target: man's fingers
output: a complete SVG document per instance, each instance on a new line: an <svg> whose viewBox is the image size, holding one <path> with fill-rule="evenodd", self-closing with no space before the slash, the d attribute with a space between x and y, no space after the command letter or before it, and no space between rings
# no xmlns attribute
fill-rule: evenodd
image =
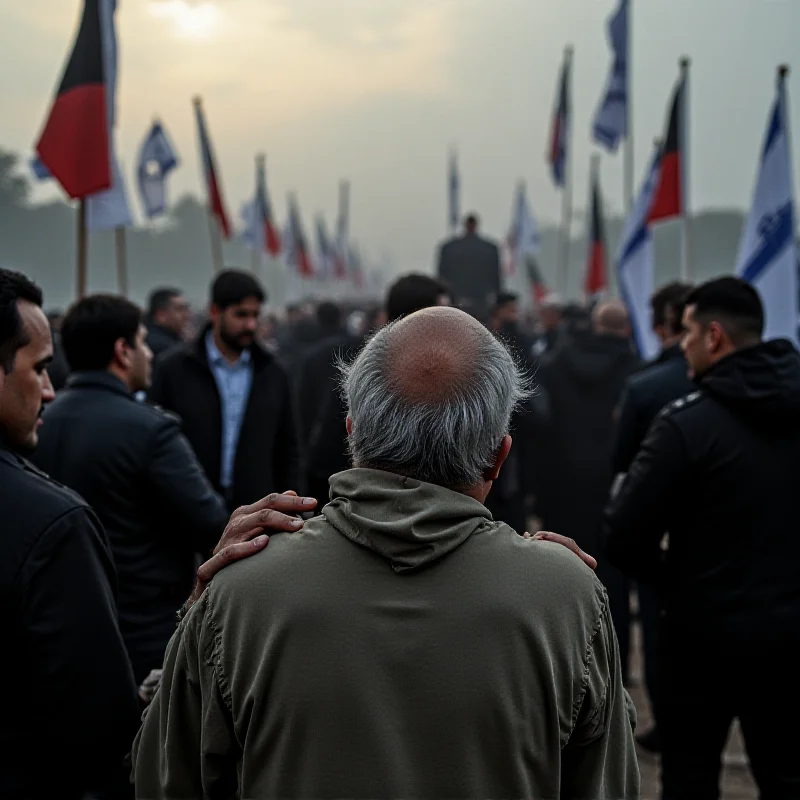
<svg viewBox="0 0 800 800"><path fill-rule="evenodd" d="M593 571L597 568L597 560L589 554L584 552L573 539L553 532L538 532L533 538L537 540L548 541L559 544L570 550L583 560Z"/></svg>
<svg viewBox="0 0 800 800"><path fill-rule="evenodd" d="M228 544L198 568L197 574L199 590L197 594L201 594L207 583L223 568L233 562L251 555L256 551L263 549L268 543L269 537L265 535L250 541Z"/></svg>
<svg viewBox="0 0 800 800"><path fill-rule="evenodd" d="M314 498L298 496L293 491L282 494L273 493L248 506L243 507L234 512L234 516L246 516L264 510L271 509L287 513L298 513L311 511L317 506L317 502Z"/></svg>

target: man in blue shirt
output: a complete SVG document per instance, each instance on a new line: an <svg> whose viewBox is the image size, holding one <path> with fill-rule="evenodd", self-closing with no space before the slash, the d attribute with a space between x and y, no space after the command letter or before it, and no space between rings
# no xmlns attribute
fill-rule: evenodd
<svg viewBox="0 0 800 800"><path fill-rule="evenodd" d="M155 403L177 413L182 419L184 432L192 445L210 481L225 497L230 509L254 502L267 494L298 488L300 479L298 443L288 376L274 358L256 342L256 332L261 311L266 295L258 281L250 274L235 270L225 270L217 277L211 286L210 323L196 340L167 354L157 367L150 398Z"/></svg>

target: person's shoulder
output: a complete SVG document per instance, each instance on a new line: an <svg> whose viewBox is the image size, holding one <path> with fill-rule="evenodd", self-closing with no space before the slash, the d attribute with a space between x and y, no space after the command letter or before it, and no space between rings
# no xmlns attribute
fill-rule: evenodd
<svg viewBox="0 0 800 800"><path fill-rule="evenodd" d="M668 403L660 412L658 418L662 420L670 420L679 424L695 417L699 414L703 414L708 405L709 400L706 394L698 390L694 390Z"/></svg>
<svg viewBox="0 0 800 800"><path fill-rule="evenodd" d="M184 342L173 342L171 346L160 353L157 358L157 368L168 373L172 370L189 362L196 360L199 346L197 339Z"/></svg>

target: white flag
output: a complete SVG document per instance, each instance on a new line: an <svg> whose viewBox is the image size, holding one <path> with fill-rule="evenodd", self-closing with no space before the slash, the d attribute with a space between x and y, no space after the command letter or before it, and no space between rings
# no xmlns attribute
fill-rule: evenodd
<svg viewBox="0 0 800 800"><path fill-rule="evenodd" d="M764 339L787 338L798 345L798 251L795 239L793 183L792 167L790 157L789 119L784 77L781 75L766 135L750 214L743 227L737 263L737 274L757 288L764 304L766 319Z"/></svg>
<svg viewBox="0 0 800 800"><path fill-rule="evenodd" d="M660 345L651 325L650 299L654 290L654 246L648 218L660 170L660 148L656 148L645 182L625 223L616 259L617 274L620 293L628 309L636 345L640 356L645 359L652 359L659 353Z"/></svg>
<svg viewBox="0 0 800 800"><path fill-rule="evenodd" d="M140 150L137 171L138 185L140 198L146 217L153 218L166 213L166 177L178 164L176 153L160 122L155 122L144 141Z"/></svg>
<svg viewBox="0 0 800 800"><path fill-rule="evenodd" d="M525 183L521 181L518 186L515 207L514 220L509 238L509 244L516 264L522 264L526 256L535 256L539 254L541 241L538 226L533 216L527 198Z"/></svg>

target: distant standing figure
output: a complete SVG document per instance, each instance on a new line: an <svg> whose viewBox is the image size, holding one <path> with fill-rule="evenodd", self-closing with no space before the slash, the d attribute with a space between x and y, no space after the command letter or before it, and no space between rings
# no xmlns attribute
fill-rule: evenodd
<svg viewBox="0 0 800 800"><path fill-rule="evenodd" d="M154 360L158 360L162 354L184 341L190 316L190 307L186 299L178 289L170 288L161 288L153 291L150 295L148 309L148 327L147 344L152 353Z"/></svg>
<svg viewBox="0 0 800 800"><path fill-rule="evenodd" d="M482 321L487 321L490 310L495 304L501 289L500 255L498 245L479 236L478 231L479 222L476 214L469 214L465 220L465 232L463 236L451 239L443 244L440 250L438 262L438 277L447 284L453 296L454 304Z"/></svg>

